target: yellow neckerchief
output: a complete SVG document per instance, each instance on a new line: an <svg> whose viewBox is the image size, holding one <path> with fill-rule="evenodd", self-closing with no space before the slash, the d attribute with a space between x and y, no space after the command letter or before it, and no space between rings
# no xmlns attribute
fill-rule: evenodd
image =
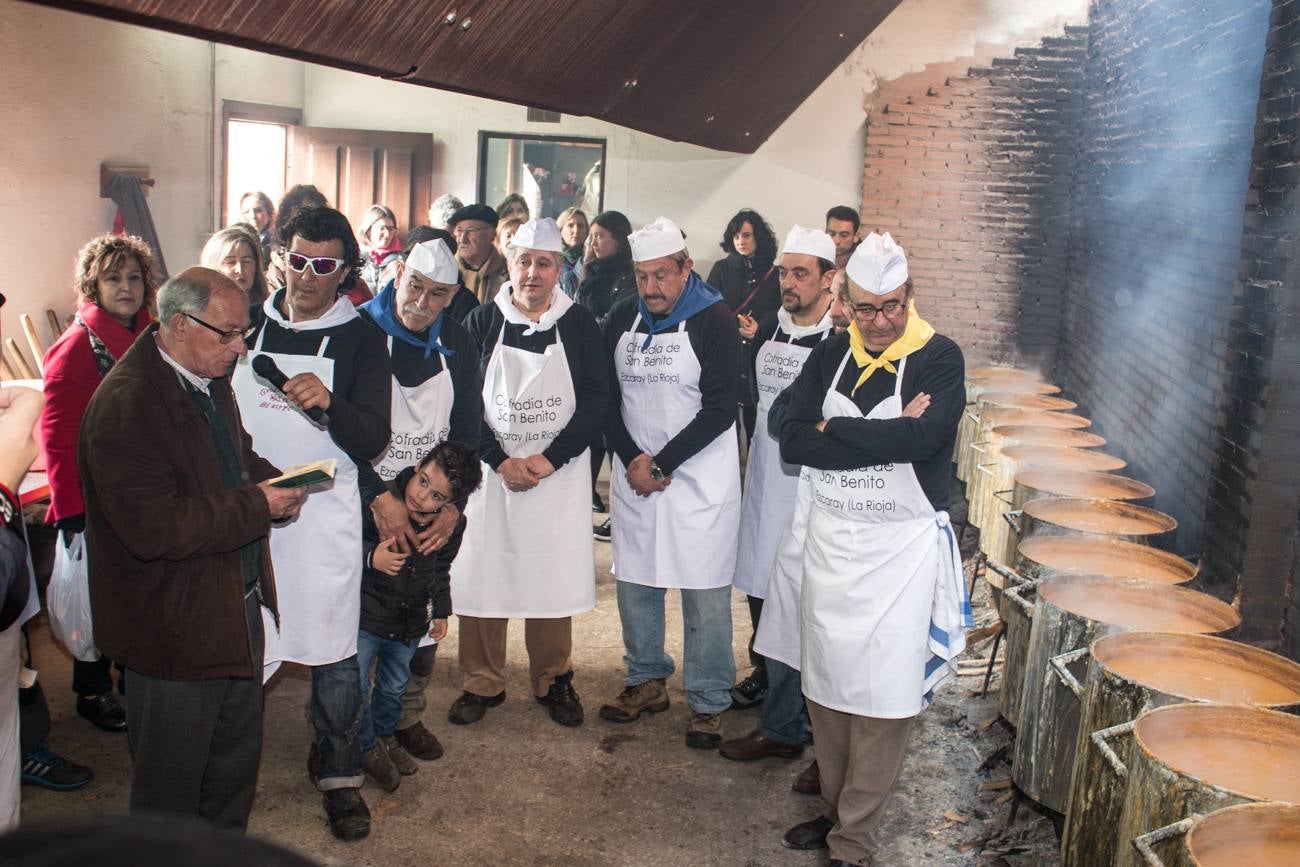
<svg viewBox="0 0 1300 867"><path fill-rule="evenodd" d="M914 298L908 304L908 320L902 335L874 359L867 350L856 319L851 322L849 329L850 346L855 362L862 371L851 392L850 397L878 369L883 368L891 373L896 373L896 368L892 363L923 347L935 333L935 329L917 314Z"/></svg>

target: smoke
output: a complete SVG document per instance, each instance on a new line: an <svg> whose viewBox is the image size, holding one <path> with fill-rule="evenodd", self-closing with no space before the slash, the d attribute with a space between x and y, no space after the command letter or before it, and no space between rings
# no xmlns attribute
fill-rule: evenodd
<svg viewBox="0 0 1300 867"><path fill-rule="evenodd" d="M1257 0L1235 6L1167 2L1094 4L1082 120L1076 153L1070 225L1070 272L1058 364L1061 384L1110 443L1107 449L1129 460L1131 474L1157 488L1156 506L1179 519L1175 550L1199 550L1214 433L1225 372L1228 321L1238 264L1270 3Z"/></svg>

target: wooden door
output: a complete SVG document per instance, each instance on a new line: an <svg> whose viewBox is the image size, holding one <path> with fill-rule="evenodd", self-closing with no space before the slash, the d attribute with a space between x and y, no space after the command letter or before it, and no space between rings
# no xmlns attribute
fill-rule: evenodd
<svg viewBox="0 0 1300 867"><path fill-rule="evenodd" d="M374 204L384 204L395 213L399 232L403 238L413 225L425 224L431 202L433 139L431 134L289 126L287 185L314 184L336 209L342 211L357 230L367 209Z"/></svg>

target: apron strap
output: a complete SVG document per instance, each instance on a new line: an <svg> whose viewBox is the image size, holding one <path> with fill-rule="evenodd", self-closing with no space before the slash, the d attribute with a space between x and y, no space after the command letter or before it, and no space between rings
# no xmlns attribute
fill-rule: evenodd
<svg viewBox="0 0 1300 867"><path fill-rule="evenodd" d="M894 395L901 400L901 392L905 368L908 356L904 356L899 362L896 377L896 383Z"/></svg>
<svg viewBox="0 0 1300 867"><path fill-rule="evenodd" d="M331 336L326 335L321 343L317 353L317 357L324 357L331 340Z"/></svg>
<svg viewBox="0 0 1300 867"><path fill-rule="evenodd" d="M265 335L270 325L269 319L262 326L259 330L256 344L253 348L253 352L261 352Z"/></svg>

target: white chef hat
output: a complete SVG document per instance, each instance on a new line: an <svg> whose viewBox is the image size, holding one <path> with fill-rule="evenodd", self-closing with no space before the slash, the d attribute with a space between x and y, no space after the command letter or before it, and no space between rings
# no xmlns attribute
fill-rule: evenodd
<svg viewBox="0 0 1300 867"><path fill-rule="evenodd" d="M437 283L455 285L459 280L459 270L453 255L442 238L437 238L414 245L405 262L405 267L417 271Z"/></svg>
<svg viewBox="0 0 1300 867"><path fill-rule="evenodd" d="M644 262L672 255L686 249L685 237L673 221L665 217L660 216L651 223L632 233L628 238L631 249L633 261Z"/></svg>
<svg viewBox="0 0 1300 867"><path fill-rule="evenodd" d="M510 246L516 248L555 252L563 252L563 246L560 232L554 219L550 218L531 219L517 229L511 240Z"/></svg>
<svg viewBox="0 0 1300 867"><path fill-rule="evenodd" d="M872 232L860 243L851 256L846 266L847 277L856 286L875 295L885 295L897 289L908 280L908 267L904 250L894 240L888 232L882 235Z"/></svg>
<svg viewBox="0 0 1300 867"><path fill-rule="evenodd" d="M823 230L806 228L796 224L787 234L781 254L789 253L810 255L833 263L835 259L835 247L833 239Z"/></svg>

